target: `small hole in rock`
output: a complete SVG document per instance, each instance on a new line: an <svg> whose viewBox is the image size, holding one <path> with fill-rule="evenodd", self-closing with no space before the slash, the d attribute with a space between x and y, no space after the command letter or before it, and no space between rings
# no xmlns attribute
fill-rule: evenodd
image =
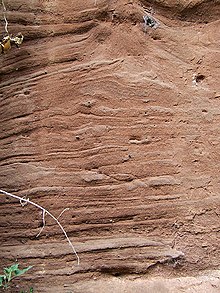
<svg viewBox="0 0 220 293"><path fill-rule="evenodd" d="M203 81L205 78L205 76L201 74L197 75L195 79L197 83Z"/></svg>

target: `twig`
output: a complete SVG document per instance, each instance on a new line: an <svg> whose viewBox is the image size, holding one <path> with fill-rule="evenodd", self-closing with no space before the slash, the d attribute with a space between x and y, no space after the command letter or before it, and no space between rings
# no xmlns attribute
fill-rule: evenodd
<svg viewBox="0 0 220 293"><path fill-rule="evenodd" d="M41 233L46 225L45 218L45 209L42 214L42 224L43 224L39 232L36 236L37 237L39 237ZM70 208L65 208L60 214L57 218L57 221L67 209L68 211L69 209ZM25 205L21 203L22 207L23 206ZM26 202L25 204L27 204Z"/></svg>
<svg viewBox="0 0 220 293"><path fill-rule="evenodd" d="M62 216L65 211L69 210L69 208L65 208L60 214L57 218L58 219Z"/></svg>
<svg viewBox="0 0 220 293"><path fill-rule="evenodd" d="M3 15L5 22L5 30L8 35L9 35L8 28L8 22L6 16L6 10L7 12L4 2L4 0L2 0L3 11Z"/></svg>
<svg viewBox="0 0 220 293"><path fill-rule="evenodd" d="M25 205L27 205L27 202L23 202L23 199L23 198L26 198L26 196L24 197L23 196L22 200L20 200L20 203L23 208ZM29 198L28 199L29 201Z"/></svg>
<svg viewBox="0 0 220 293"><path fill-rule="evenodd" d="M43 224L39 232L36 236L36 238L39 237L44 228L46 224L45 219L45 210L43 210L42 215L42 222Z"/></svg>
<svg viewBox="0 0 220 293"><path fill-rule="evenodd" d="M17 198L20 202L21 200L31 204L36 207L42 210L43 212L43 227L41 229L40 234L43 229L45 225L45 214L48 214L58 225L62 231L65 236L77 259L77 263L78 265L80 264L80 260L78 255L72 243L63 227L55 216L54 216L47 210L41 206L33 202L28 199L25 199L16 195L9 193L0 189L0 193L2 193L13 198Z"/></svg>

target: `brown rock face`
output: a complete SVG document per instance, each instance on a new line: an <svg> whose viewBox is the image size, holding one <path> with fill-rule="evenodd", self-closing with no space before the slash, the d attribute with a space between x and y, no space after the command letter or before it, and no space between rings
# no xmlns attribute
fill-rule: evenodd
<svg viewBox="0 0 220 293"><path fill-rule="evenodd" d="M66 209L59 219L73 242L81 260L79 267L57 224L46 215L47 225L40 236L35 238L42 226L41 212L30 205L22 207L16 201L1 194L0 198L1 268L18 260L21 266L34 265L33 271L26 275L27 287L33 286L36 292L181 292L194 292L189 288L197 288L198 292L220 292L219 276L217 272L195 278L203 270L218 270L220 265L219 225L220 115L219 61L220 1L190 0L173 1L103 0L70 1L40 0L33 1L11 0L5 2L10 33L14 35L21 31L24 36L24 42L20 49L13 48L6 54L0 56L0 117L1 121L0 160L0 189L28 198L46 208L57 217ZM146 13L158 23L158 28L144 26L143 17ZM174 280L163 279L180 276L189 278ZM4 21L1 33L4 34ZM131 276L142 277L137 280ZM18 286L25 283L17 281Z"/></svg>

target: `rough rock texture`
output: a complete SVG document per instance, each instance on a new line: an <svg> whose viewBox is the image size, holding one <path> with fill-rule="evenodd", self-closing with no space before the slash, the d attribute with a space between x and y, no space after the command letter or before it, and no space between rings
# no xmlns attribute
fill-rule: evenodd
<svg viewBox="0 0 220 293"><path fill-rule="evenodd" d="M5 1L10 33L15 34L21 31L26 39L20 49L13 48L7 55L0 56L0 128L0 166L1 189L26 197L47 208L56 216L66 208L60 219L79 254L81 262L79 267L58 226L46 216L47 225L40 237L36 238L42 224L41 212L30 205L22 207L14 200L1 195L0 200L1 266L11 264L16 259L23 265L34 265L32 272L26 275L27 286L33 285L37 292L109 292L110 288L123 292L220 292L219 273L212 273L220 267L219 221L220 115L219 59L220 4L218 0L158 0L154 1L134 0L76 0L72 1L66 0ZM143 15L150 12L159 23L158 29L144 28ZM204 270L212 270L211 273L194 278ZM131 279L132 274L143 277L139 280ZM189 278L167 279L181 276ZM2 34L5 25L2 20Z"/></svg>

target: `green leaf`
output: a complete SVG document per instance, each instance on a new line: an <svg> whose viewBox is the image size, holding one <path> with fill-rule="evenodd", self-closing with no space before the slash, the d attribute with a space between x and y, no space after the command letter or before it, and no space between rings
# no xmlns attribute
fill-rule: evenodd
<svg viewBox="0 0 220 293"><path fill-rule="evenodd" d="M7 275L10 273L10 268L4 268L3 270L6 276Z"/></svg>
<svg viewBox="0 0 220 293"><path fill-rule="evenodd" d="M10 282L13 274L15 270L16 271L18 268L19 264L14 264L9 267L3 269L5 270L3 270L6 276L7 280L7 282Z"/></svg>
<svg viewBox="0 0 220 293"><path fill-rule="evenodd" d="M5 276L7 280L7 282L11 280L11 272L9 268L4 268L4 270L3 270L5 274Z"/></svg>
<svg viewBox="0 0 220 293"><path fill-rule="evenodd" d="M3 269L5 270L3 270L5 274L4 277L5 282L9 283L12 279L23 274L29 270L29 269L33 267L31 266L30 266L21 270L17 267L19 267L19 264L17 263L12 265L9 267Z"/></svg>
<svg viewBox="0 0 220 293"><path fill-rule="evenodd" d="M12 265L8 268L12 271L12 272L18 269L19 264L17 263Z"/></svg>
<svg viewBox="0 0 220 293"><path fill-rule="evenodd" d="M5 281L6 277L5 275L0 275L0 287L3 287L3 281Z"/></svg>
<svg viewBox="0 0 220 293"><path fill-rule="evenodd" d="M18 269L14 270L14 271L13 274L14 272L14 277L20 276L21 275L28 271L28 270L32 268L32 266L30 266L21 270L17 268Z"/></svg>

